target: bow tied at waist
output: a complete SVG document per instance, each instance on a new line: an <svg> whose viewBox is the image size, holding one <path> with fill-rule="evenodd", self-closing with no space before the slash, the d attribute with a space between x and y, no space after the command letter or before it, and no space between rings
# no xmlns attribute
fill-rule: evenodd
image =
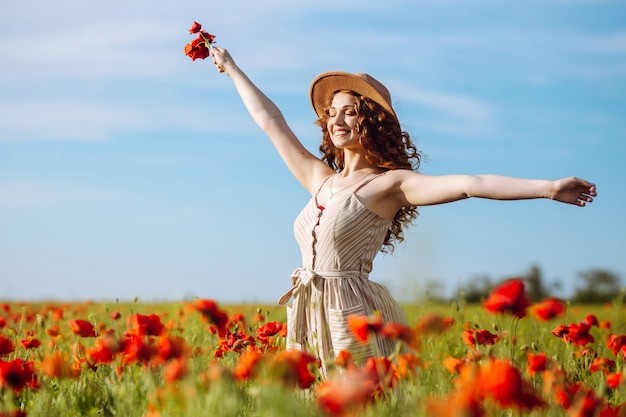
<svg viewBox="0 0 626 417"><path fill-rule="evenodd" d="M279 304L282 305L286 304L292 297L298 293L301 287L308 287L313 279L318 275L313 270L302 268L297 268L291 275L292 288L285 293L279 300Z"/></svg>
<svg viewBox="0 0 626 417"><path fill-rule="evenodd" d="M313 270L305 268L297 268L291 275L292 288L287 291L279 300L279 305L284 305L293 297L293 301L292 308L295 314L291 317L295 322L293 327L296 334L288 335L288 337L292 337L299 343L303 343L310 328L316 328L315 323L322 320L323 310L320 306L322 301L323 291L310 289L311 283L316 279L334 279L355 277L365 279L369 278L366 273L359 271L331 270Z"/></svg>
<svg viewBox="0 0 626 417"><path fill-rule="evenodd" d="M313 280L318 277L324 279L333 279L355 277L366 279L368 278L368 274L358 271L330 270L313 270L305 268L297 268L291 275L292 288L279 298L279 304L282 305L286 304L292 296L296 296L303 287L308 287Z"/></svg>

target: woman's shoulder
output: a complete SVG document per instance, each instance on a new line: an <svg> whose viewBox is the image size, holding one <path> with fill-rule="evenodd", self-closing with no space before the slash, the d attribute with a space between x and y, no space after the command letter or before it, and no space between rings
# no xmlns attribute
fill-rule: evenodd
<svg viewBox="0 0 626 417"><path fill-rule="evenodd" d="M410 169L392 169L385 172L383 177L386 177L386 180L391 183L400 183L404 181L409 178L414 178L423 175L419 173Z"/></svg>

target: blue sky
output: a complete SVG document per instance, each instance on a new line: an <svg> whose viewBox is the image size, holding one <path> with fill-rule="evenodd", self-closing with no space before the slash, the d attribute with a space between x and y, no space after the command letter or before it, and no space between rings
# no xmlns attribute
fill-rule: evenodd
<svg viewBox="0 0 626 417"><path fill-rule="evenodd" d="M289 273L301 263L292 232L293 220L309 197L288 172L262 132L251 122L230 81L207 61L190 61L182 49L192 38L186 31L196 19L227 48L250 77L277 103L304 144L316 153L320 136L307 97L309 83L320 71L335 70L369 73L387 85L402 123L425 155L421 171L428 174L491 173L534 178L582 177L597 183L600 195L595 203L583 209L547 201L498 202L474 199L424 209L395 254L378 257L371 279L385 283L400 300L417 300L434 282L446 293L480 275L495 281L527 273L532 264L540 267L547 282L562 281L564 295L572 292L580 272L598 268L615 272L626 283L626 225L623 214L626 203L626 4L622 1L545 0L520 2L440 0L338 2L331 0L294 2L290 0L208 2L49 1L11 2L2 0L0 12L0 299L122 299L165 300L199 296L230 302L276 300L288 287Z"/></svg>

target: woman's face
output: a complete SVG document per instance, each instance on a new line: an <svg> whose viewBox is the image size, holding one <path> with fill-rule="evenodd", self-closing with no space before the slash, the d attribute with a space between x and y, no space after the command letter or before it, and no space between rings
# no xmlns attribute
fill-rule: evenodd
<svg viewBox="0 0 626 417"><path fill-rule="evenodd" d="M362 148L359 140L359 136L356 127L358 117L356 107L356 100L354 96L348 93L340 92L333 97L331 105L329 109L329 117L327 123L327 128L331 139L335 147L342 149L347 149L357 147Z"/></svg>

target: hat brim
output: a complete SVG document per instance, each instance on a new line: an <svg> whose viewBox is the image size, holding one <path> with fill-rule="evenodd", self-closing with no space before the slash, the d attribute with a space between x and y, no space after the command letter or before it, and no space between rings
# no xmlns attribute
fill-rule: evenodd
<svg viewBox="0 0 626 417"><path fill-rule="evenodd" d="M351 90L363 96L371 99L380 105L387 111L397 118L390 101L389 96L385 97L380 91L371 84L375 83L386 91L385 87L373 78L365 74L355 74L339 71L330 71L318 75L312 82L309 91L310 102L319 118L323 115L325 108L331 95L340 90Z"/></svg>

